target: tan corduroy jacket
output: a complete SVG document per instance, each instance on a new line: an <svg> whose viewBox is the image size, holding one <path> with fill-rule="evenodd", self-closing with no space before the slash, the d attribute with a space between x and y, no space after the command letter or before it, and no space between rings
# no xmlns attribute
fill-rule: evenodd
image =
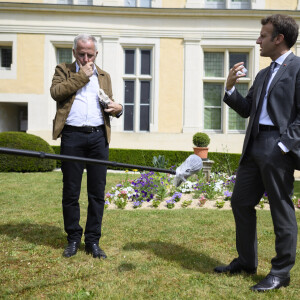
<svg viewBox="0 0 300 300"><path fill-rule="evenodd" d="M74 101L77 91L84 86L89 82L89 77L80 69L76 74L76 64L75 62L71 64L66 64L64 63L57 65L52 81L50 91L52 98L56 101L57 105L57 111L55 117L53 121L53 139L55 140L62 135L61 133ZM113 100L112 89L110 75L96 66L98 73L99 85L112 101ZM103 108L100 104L104 120L105 125L107 142L110 143L111 133L111 129L109 115L108 113L104 112Z"/></svg>

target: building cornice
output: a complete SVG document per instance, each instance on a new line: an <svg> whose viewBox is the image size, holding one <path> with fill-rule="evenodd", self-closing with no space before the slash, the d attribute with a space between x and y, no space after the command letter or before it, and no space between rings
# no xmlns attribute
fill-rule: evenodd
<svg viewBox="0 0 300 300"><path fill-rule="evenodd" d="M33 34L62 35L75 35L85 32L96 36L133 37L156 38L154 37L167 38L181 38L191 40L198 39L210 40L215 39L226 40L256 40L260 29L260 19L268 15L276 13L284 13L292 16L300 22L300 16L299 11L257 10L227 10L205 9L140 8L96 6L62 5L52 4L14 3L0 2L0 33L12 34L24 33ZM224 28L223 26L225 19L232 20L231 25Z"/></svg>
<svg viewBox="0 0 300 300"><path fill-rule="evenodd" d="M93 6L71 5L39 3L22 3L0 2L0 12L11 11L15 12L30 13L35 12L44 13L67 14L81 14L104 15L110 15L129 17L127 16L142 17L158 17L181 18L191 18L212 17L245 18L243 17L252 18L261 18L267 15L270 15L275 13L288 14L294 18L299 20L300 16L299 11L295 10L261 10L253 9L249 10L231 9L205 9L183 8L153 8L123 7Z"/></svg>
<svg viewBox="0 0 300 300"><path fill-rule="evenodd" d="M257 39L258 32L252 30L248 32L242 31L231 31L223 32L215 29L209 30L200 29L196 28L195 30L185 29L169 29L149 30L141 28L131 29L123 28L125 29L105 28L93 28L78 26L80 27L69 26L65 26L63 32L60 26L28 26L24 25L20 26L14 25L0 25L0 33L18 33L39 34L62 35L76 35L80 32L87 32L92 35L99 36L111 35L116 38L120 36L133 37L139 37L152 38L157 37L164 38L183 38L189 40L197 40L201 41L201 39L226 39L249 40Z"/></svg>

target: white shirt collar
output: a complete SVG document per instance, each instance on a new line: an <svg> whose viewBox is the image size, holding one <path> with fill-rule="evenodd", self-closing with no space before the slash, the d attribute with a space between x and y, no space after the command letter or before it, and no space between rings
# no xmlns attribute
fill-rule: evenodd
<svg viewBox="0 0 300 300"><path fill-rule="evenodd" d="M282 65L282 64L287 57L292 51L290 50L288 51L275 60L276 63L280 65Z"/></svg>

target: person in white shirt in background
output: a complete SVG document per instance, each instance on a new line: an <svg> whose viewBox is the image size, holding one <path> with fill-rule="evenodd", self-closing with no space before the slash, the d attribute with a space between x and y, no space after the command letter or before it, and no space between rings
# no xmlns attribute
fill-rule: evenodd
<svg viewBox="0 0 300 300"><path fill-rule="evenodd" d="M76 60L71 64L62 63L56 67L50 90L51 96L57 103L57 110L53 126L53 139L61 138L61 154L104 160L108 160L109 145L111 132L110 127L110 116L121 117L123 106L113 101L110 75L94 64L98 53L96 40L92 35L83 34L78 36L74 39L73 54ZM79 223L80 215L79 199L83 172L86 167L87 173L88 210L84 235L85 239L85 250L87 254L91 254L95 258L106 258L107 256L99 245L104 207L104 198L107 166L91 164L84 164L80 162L63 161L61 167L63 175L63 197L62 202L64 222L64 227L67 234L68 244L63 253L63 257L70 257L75 255L80 246L83 230ZM99 91L100 87L110 99L107 106L101 106L99 99Z"/></svg>

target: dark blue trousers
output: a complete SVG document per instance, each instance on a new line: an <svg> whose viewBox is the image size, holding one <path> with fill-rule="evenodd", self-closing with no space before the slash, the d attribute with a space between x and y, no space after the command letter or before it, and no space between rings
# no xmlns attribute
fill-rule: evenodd
<svg viewBox="0 0 300 300"><path fill-rule="evenodd" d="M62 161L63 183L63 197L62 202L64 222L64 227L67 234L68 242L79 242L82 236L83 230L79 223L80 219L80 211L79 200L81 188L82 176L85 166L87 171L87 182L88 204L87 218L84 235L85 235L85 243L98 243L101 236L101 227L104 208L104 203L107 167L102 165L88 164L78 162ZM108 159L109 148L106 139L104 126L101 126L99 132L84 133L86 132L76 132L64 129L61 140L61 154L104 160Z"/></svg>

